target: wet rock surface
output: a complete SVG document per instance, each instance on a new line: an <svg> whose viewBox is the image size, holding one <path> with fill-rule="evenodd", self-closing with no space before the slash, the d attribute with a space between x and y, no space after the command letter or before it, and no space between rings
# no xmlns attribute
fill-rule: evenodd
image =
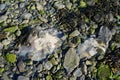
<svg viewBox="0 0 120 80"><path fill-rule="evenodd" d="M1 0L0 3L0 80L120 80L120 0Z"/></svg>

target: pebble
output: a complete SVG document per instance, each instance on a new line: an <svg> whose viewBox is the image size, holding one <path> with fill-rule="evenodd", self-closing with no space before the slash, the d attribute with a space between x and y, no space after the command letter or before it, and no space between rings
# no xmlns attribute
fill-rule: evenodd
<svg viewBox="0 0 120 80"><path fill-rule="evenodd" d="M16 80L29 80L29 78L24 76L18 76L18 79Z"/></svg>
<svg viewBox="0 0 120 80"><path fill-rule="evenodd" d="M66 2L66 7L69 9L73 8L72 7L72 3L68 2Z"/></svg>
<svg viewBox="0 0 120 80"><path fill-rule="evenodd" d="M86 0L86 3L90 6L94 6L96 1L94 0Z"/></svg>
<svg viewBox="0 0 120 80"><path fill-rule="evenodd" d="M41 72L43 68L42 64L39 64L37 67L37 71L40 72Z"/></svg>
<svg viewBox="0 0 120 80"><path fill-rule="evenodd" d="M77 30L74 31L68 36L73 37L77 36L81 33Z"/></svg>
<svg viewBox="0 0 120 80"><path fill-rule="evenodd" d="M24 2L20 2L22 3L19 3L19 7L21 8L25 7L25 3Z"/></svg>
<svg viewBox="0 0 120 80"><path fill-rule="evenodd" d="M21 34L21 31L19 30L16 31L18 32L14 33L18 36L22 35Z"/></svg>
<svg viewBox="0 0 120 80"><path fill-rule="evenodd" d="M0 41L0 51L3 47L3 45Z"/></svg>
<svg viewBox="0 0 120 80"><path fill-rule="evenodd" d="M26 65L25 64L23 61L19 61L17 65L18 68L20 72L24 72L25 70Z"/></svg>
<svg viewBox="0 0 120 80"><path fill-rule="evenodd" d="M57 9L61 9L65 7L65 5L64 4L59 2L55 2L54 5Z"/></svg>
<svg viewBox="0 0 120 80"><path fill-rule="evenodd" d="M6 39L1 42L3 43L1 44L6 45L10 44L10 40Z"/></svg>
<svg viewBox="0 0 120 80"><path fill-rule="evenodd" d="M75 68L79 65L79 58L77 54L76 55L76 50L72 48L70 48L65 55L63 66L64 66L68 73L71 73L74 69Z"/></svg>
<svg viewBox="0 0 120 80"><path fill-rule="evenodd" d="M80 77L82 75L82 71L81 68L77 68L73 73L74 76L76 77Z"/></svg>
<svg viewBox="0 0 120 80"><path fill-rule="evenodd" d="M47 62L45 62L44 68L47 70L49 70L53 67L52 62L51 64L48 60Z"/></svg>
<svg viewBox="0 0 120 80"><path fill-rule="evenodd" d="M32 16L32 14L30 13L25 13L23 14L24 18L29 20Z"/></svg>
<svg viewBox="0 0 120 80"><path fill-rule="evenodd" d="M37 7L36 5L37 10L43 10L43 6L39 3L37 3Z"/></svg>
<svg viewBox="0 0 120 80"><path fill-rule="evenodd" d="M7 4L0 4L0 9L1 11L5 9L6 5Z"/></svg>
<svg viewBox="0 0 120 80"><path fill-rule="evenodd" d="M3 74L2 79L5 80L10 80L8 76L8 73L6 72L4 73Z"/></svg>
<svg viewBox="0 0 120 80"><path fill-rule="evenodd" d="M8 16L6 15L2 15L4 16L0 16L0 23L7 20Z"/></svg>

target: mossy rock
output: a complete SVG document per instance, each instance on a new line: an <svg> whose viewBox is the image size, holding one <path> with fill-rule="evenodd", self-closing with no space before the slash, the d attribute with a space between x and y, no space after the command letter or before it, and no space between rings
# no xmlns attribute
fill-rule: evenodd
<svg viewBox="0 0 120 80"><path fill-rule="evenodd" d="M6 60L11 63L15 63L17 61L16 56L15 54L9 53L10 54L6 54L5 57Z"/></svg>
<svg viewBox="0 0 120 80"><path fill-rule="evenodd" d="M14 33L18 28L18 26L14 26L12 27L6 28L2 31L6 32L9 32Z"/></svg>
<svg viewBox="0 0 120 80"><path fill-rule="evenodd" d="M79 7L82 8L83 8L87 7L87 3L85 1L81 0L79 4Z"/></svg>
<svg viewBox="0 0 120 80"><path fill-rule="evenodd" d="M49 76L46 76L46 80L53 80L51 75L47 75Z"/></svg>
<svg viewBox="0 0 120 80"><path fill-rule="evenodd" d="M99 80L108 80L111 74L111 71L108 65L102 64L98 67L97 76Z"/></svg>
<svg viewBox="0 0 120 80"><path fill-rule="evenodd" d="M4 69L5 68L0 68L0 73L3 73Z"/></svg>

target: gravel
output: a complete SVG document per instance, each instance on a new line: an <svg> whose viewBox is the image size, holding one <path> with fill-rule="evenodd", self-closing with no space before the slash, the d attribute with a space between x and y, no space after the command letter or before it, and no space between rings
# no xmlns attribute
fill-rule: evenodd
<svg viewBox="0 0 120 80"><path fill-rule="evenodd" d="M103 75L103 78L108 79L120 80L119 56L120 42L120 12L120 1L118 0L60 0L2 0L0 3L0 80L58 80L92 80L101 79L98 73L102 74L102 72L100 71L104 71L104 68L99 68L101 65L110 67L109 71L112 75L109 76ZM14 54L7 58L6 56L10 54ZM16 56L14 62L13 56ZM117 75L119 77L113 77Z"/></svg>

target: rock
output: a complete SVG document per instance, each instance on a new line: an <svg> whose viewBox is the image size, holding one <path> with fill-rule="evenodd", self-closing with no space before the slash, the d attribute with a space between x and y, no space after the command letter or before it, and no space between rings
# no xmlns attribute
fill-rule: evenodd
<svg viewBox="0 0 120 80"><path fill-rule="evenodd" d="M58 62L55 58L51 58L53 59L50 59L50 61L52 64L53 65L57 65L58 63Z"/></svg>
<svg viewBox="0 0 120 80"><path fill-rule="evenodd" d="M31 33L28 38L27 41L30 45L31 46L27 46L23 45L20 47L18 52L17 52L19 56L21 56L28 57L25 55L27 55L31 56L31 60L36 61L40 61L46 58L48 54L52 54L54 50L58 48L61 44L62 43L58 43L61 41L58 36L59 34L59 32L55 29L56 30L52 29L45 29L47 30L40 29L36 29L38 28L34 29L35 30L31 31Z"/></svg>
<svg viewBox="0 0 120 80"><path fill-rule="evenodd" d="M62 3L57 1L54 3L54 5L57 9L61 9L65 7L66 6Z"/></svg>
<svg viewBox="0 0 120 80"><path fill-rule="evenodd" d="M78 80L76 79L78 78L73 76L68 79L70 80Z"/></svg>
<svg viewBox="0 0 120 80"><path fill-rule="evenodd" d="M80 76L82 77L77 78L77 80L85 80L85 75Z"/></svg>
<svg viewBox="0 0 120 80"><path fill-rule="evenodd" d="M51 75L48 75L46 78L46 80L53 80Z"/></svg>
<svg viewBox="0 0 120 80"><path fill-rule="evenodd" d="M106 49L108 46L108 44L112 37L112 35L116 34L115 33L109 30L108 27L104 26L103 25L100 29L98 39L99 39L103 42L104 42L105 45L106 43Z"/></svg>
<svg viewBox="0 0 120 80"><path fill-rule="evenodd" d="M8 76L8 74L9 73L5 72L2 77L3 80L10 80Z"/></svg>
<svg viewBox="0 0 120 80"><path fill-rule="evenodd" d="M86 3L90 6L94 6L96 2L95 0L86 0Z"/></svg>
<svg viewBox="0 0 120 80"><path fill-rule="evenodd" d="M18 5L20 8L24 8L25 7L25 3L24 2L20 2L22 3L18 3L20 4Z"/></svg>
<svg viewBox="0 0 120 80"><path fill-rule="evenodd" d="M66 2L66 7L69 9L71 9L72 5L72 3L68 2Z"/></svg>
<svg viewBox="0 0 120 80"><path fill-rule="evenodd" d="M16 80L29 80L29 78L24 76L18 76L18 79Z"/></svg>
<svg viewBox="0 0 120 80"><path fill-rule="evenodd" d="M49 70L53 67L52 62L51 64L48 60L46 63L45 61L44 68L47 70Z"/></svg>
<svg viewBox="0 0 120 80"><path fill-rule="evenodd" d="M87 66L83 61L82 66L82 71L85 76L88 72L87 69Z"/></svg>
<svg viewBox="0 0 120 80"><path fill-rule="evenodd" d="M25 64L23 61L19 61L17 65L18 68L20 72L24 72L25 70L26 65Z"/></svg>
<svg viewBox="0 0 120 80"><path fill-rule="evenodd" d="M43 6L40 4L38 2L36 6L37 10L43 10Z"/></svg>
<svg viewBox="0 0 120 80"><path fill-rule="evenodd" d="M47 19L43 17L39 17L41 21L45 22L46 23L49 21Z"/></svg>
<svg viewBox="0 0 120 80"><path fill-rule="evenodd" d="M81 68L77 68L73 73L74 76L76 77L80 77L82 74Z"/></svg>
<svg viewBox="0 0 120 80"><path fill-rule="evenodd" d="M92 65L92 62L88 60L84 63L87 65Z"/></svg>
<svg viewBox="0 0 120 80"><path fill-rule="evenodd" d="M83 44L81 44L77 47L77 52L79 55L80 56L80 59L87 57L86 58L91 58L93 56L96 55L98 52L101 53L102 52L105 53L106 49L104 46L105 46L105 44L101 42L100 44L96 39L93 38L89 38L89 39L85 40L85 42ZM101 50L101 52L99 52ZM95 48L98 48L98 49ZM98 50L98 49L100 49Z"/></svg>
<svg viewBox="0 0 120 80"><path fill-rule="evenodd" d="M23 16L24 19L28 19L29 20L32 16L32 14L30 13L24 13Z"/></svg>
<svg viewBox="0 0 120 80"><path fill-rule="evenodd" d="M10 41L7 39L3 40L2 43L3 45L7 45L10 44Z"/></svg>
<svg viewBox="0 0 120 80"><path fill-rule="evenodd" d="M17 30L15 34L17 35L15 36L20 36L21 35L21 31L19 30L18 31Z"/></svg>
<svg viewBox="0 0 120 80"><path fill-rule="evenodd" d="M74 31L68 36L73 37L77 36L81 33L77 30Z"/></svg>
<svg viewBox="0 0 120 80"><path fill-rule="evenodd" d="M37 67L37 71L40 72L41 72L43 68L42 64L39 64Z"/></svg>
<svg viewBox="0 0 120 80"><path fill-rule="evenodd" d="M7 4L0 4L0 9L1 11L5 9L6 5Z"/></svg>
<svg viewBox="0 0 120 80"><path fill-rule="evenodd" d="M3 45L0 41L0 51L3 47Z"/></svg>
<svg viewBox="0 0 120 80"><path fill-rule="evenodd" d="M4 16L0 16L0 23L7 20L8 16L6 15L2 15Z"/></svg>
<svg viewBox="0 0 120 80"><path fill-rule="evenodd" d="M71 48L70 48L65 55L64 61L63 65L65 69L66 69L68 73L71 73L74 69L75 68L79 65L79 58L77 54L76 53L75 49Z"/></svg>

